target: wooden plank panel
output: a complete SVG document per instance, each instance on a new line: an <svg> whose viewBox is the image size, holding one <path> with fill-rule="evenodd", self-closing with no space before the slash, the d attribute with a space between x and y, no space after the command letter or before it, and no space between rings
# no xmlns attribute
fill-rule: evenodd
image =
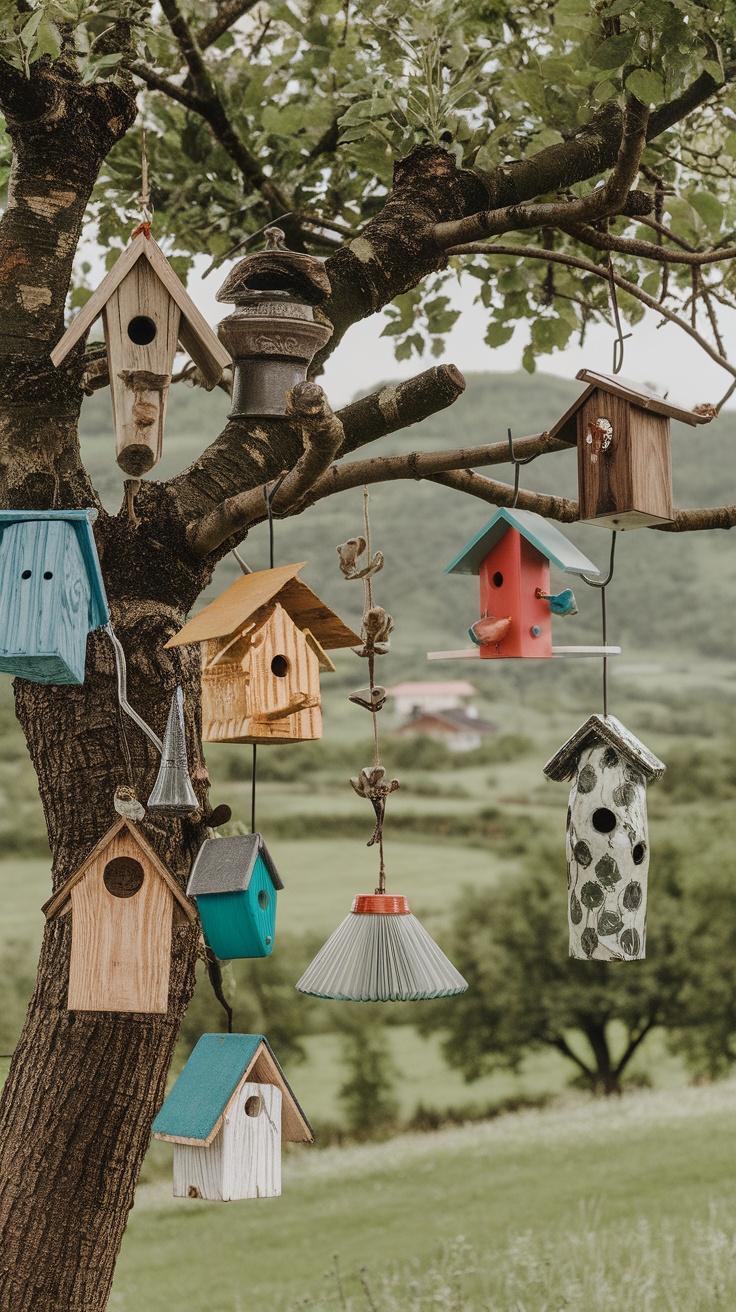
<svg viewBox="0 0 736 1312"><path fill-rule="evenodd" d="M165 646L172 647L231 635L259 609L270 602L307 562L302 562L269 570L257 571L239 578L218 597L189 621Z"/></svg>
<svg viewBox="0 0 736 1312"><path fill-rule="evenodd" d="M109 298L121 281L143 254L146 244L146 237L141 232L124 251L51 352L52 363L58 367L70 350L102 312Z"/></svg>
<svg viewBox="0 0 736 1312"><path fill-rule="evenodd" d="M648 413L618 397L597 390L578 413L578 460L580 519L615 529L639 527L648 523L667 522L673 518L669 419ZM594 449L586 440L589 424L595 424L599 418L606 418L612 424L613 434L611 448L593 459Z"/></svg>
<svg viewBox="0 0 736 1312"><path fill-rule="evenodd" d="M156 242L151 240L146 244L145 255L150 265L179 308L181 315L178 339L200 369L211 388L218 382L224 369L232 363L231 357L188 294Z"/></svg>
<svg viewBox="0 0 736 1312"><path fill-rule="evenodd" d="M0 594L2 621L0 629L0 669L42 682L83 683L90 598L90 589L85 562L74 527L68 522L45 519L8 524L0 537Z"/></svg>
<svg viewBox="0 0 736 1312"><path fill-rule="evenodd" d="M172 895L138 847L125 833L121 831L88 867L84 875L72 890L72 942L68 1002L69 1010L167 1012L173 906ZM132 897L117 897L108 892L103 877L107 864L118 856L128 856L140 862L144 870L143 886Z"/></svg>

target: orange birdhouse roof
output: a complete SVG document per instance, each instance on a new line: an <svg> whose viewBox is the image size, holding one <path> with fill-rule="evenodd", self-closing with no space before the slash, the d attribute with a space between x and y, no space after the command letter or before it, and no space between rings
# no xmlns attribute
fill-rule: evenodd
<svg viewBox="0 0 736 1312"><path fill-rule="evenodd" d="M360 639L297 575L307 562L252 573L239 578L223 593L195 616L164 645L171 647L229 636L261 608L277 598L294 623L302 630L308 629L322 647L328 649L349 647L360 643Z"/></svg>

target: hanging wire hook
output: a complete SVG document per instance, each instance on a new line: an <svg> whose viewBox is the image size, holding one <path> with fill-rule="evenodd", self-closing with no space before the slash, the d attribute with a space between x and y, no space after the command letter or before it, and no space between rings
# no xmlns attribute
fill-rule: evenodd
<svg viewBox="0 0 736 1312"><path fill-rule="evenodd" d="M269 530L269 548L270 568L274 569L274 538L273 525L272 502L273 498L278 492L289 471L285 470L279 477L272 488L270 484L266 483L263 488L268 520Z"/></svg>
<svg viewBox="0 0 736 1312"><path fill-rule="evenodd" d="M612 580L614 573L615 551L616 547L617 531L612 531L611 549L609 560L609 571L607 577L603 580L595 579L591 578L584 574L580 574L580 578L589 586L599 589L605 588Z"/></svg>
<svg viewBox="0 0 736 1312"><path fill-rule="evenodd" d="M509 458L514 470L514 494L511 509L515 509L517 505L520 489L519 483L521 467L530 463L538 457L534 455L524 458L518 458L514 452L512 431L510 426L507 431L508 435L509 454Z"/></svg>
<svg viewBox="0 0 736 1312"><path fill-rule="evenodd" d="M601 612L602 644L605 650L608 644L607 603L607 587L614 575L616 542L618 536L616 531L612 531L608 574L604 580L595 580L582 573L580 577L587 585L599 590L601 598ZM608 714L608 656L604 654L602 664L602 672L603 712L605 718Z"/></svg>
<svg viewBox="0 0 736 1312"><path fill-rule="evenodd" d="M613 343L613 361L612 370L614 375L619 374L624 362L625 341L631 337L632 333L623 334L617 296L613 262L610 250L607 256L607 265L610 295L616 332L616 336Z"/></svg>

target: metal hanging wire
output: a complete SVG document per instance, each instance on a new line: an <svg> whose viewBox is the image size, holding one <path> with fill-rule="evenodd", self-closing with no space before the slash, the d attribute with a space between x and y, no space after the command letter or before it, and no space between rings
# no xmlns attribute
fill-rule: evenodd
<svg viewBox="0 0 736 1312"><path fill-rule="evenodd" d="M515 455L513 443L512 429L509 427L507 431L508 435L509 454L509 458L514 470L514 486L513 499L511 505L511 510L516 508L520 492L520 468L528 464L537 459L537 455L533 455L525 458L519 458Z"/></svg>
<svg viewBox="0 0 736 1312"><path fill-rule="evenodd" d="M602 645L606 649L608 637L607 610L607 587L613 579L615 564L615 555L617 536L617 532L612 530L608 574L604 580L595 580L583 574L579 576L588 586L598 589L601 595L601 613ZM605 718L608 714L608 656L604 654L602 676L603 712Z"/></svg>
<svg viewBox="0 0 736 1312"><path fill-rule="evenodd" d="M275 482L272 488L267 482L263 487L269 530L269 568L274 569L274 535L272 505L272 500L278 491L288 471L284 471ZM257 746L254 742L252 756L251 801L251 832L256 833L256 803L257 781ZM236 550L232 549L234 555L244 573L253 573L242 559Z"/></svg>
<svg viewBox="0 0 736 1312"><path fill-rule="evenodd" d="M616 333L613 344L613 356L612 371L614 375L619 374L624 363L625 341L631 337L632 333L623 333L618 303L612 255L609 250L607 257L607 266L610 296Z"/></svg>

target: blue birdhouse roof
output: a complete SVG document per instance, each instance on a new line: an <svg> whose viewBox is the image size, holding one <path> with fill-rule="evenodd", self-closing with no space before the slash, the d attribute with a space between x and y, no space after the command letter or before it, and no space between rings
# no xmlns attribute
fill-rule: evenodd
<svg viewBox="0 0 736 1312"><path fill-rule="evenodd" d="M90 588L89 629L94 630L108 623L110 616L104 583L91 523L98 513L95 509L79 510L0 510L0 534L5 526L22 522L34 522L48 520L64 521L71 524L76 534L85 565Z"/></svg>
<svg viewBox="0 0 736 1312"><path fill-rule="evenodd" d="M180 1075L153 1122L152 1131L155 1136L207 1144L215 1137L222 1117L243 1077L252 1073L256 1082L273 1084L280 1088L286 1104L282 1109L282 1129L284 1140L312 1142L312 1131L292 1091L270 1046L264 1036L247 1034L204 1034L198 1041Z"/></svg>
<svg viewBox="0 0 736 1312"><path fill-rule="evenodd" d="M499 508L490 520L470 541L445 569L444 573L478 574L482 562L511 527L515 529L553 564L565 572L576 574L599 574L598 568L552 524L541 516L528 511Z"/></svg>
<svg viewBox="0 0 736 1312"><path fill-rule="evenodd" d="M284 886L261 834L255 833L247 835L238 835L205 840L197 855L190 876L187 888L187 896L195 896L247 891L259 856L263 859L264 864L275 889L281 890Z"/></svg>

